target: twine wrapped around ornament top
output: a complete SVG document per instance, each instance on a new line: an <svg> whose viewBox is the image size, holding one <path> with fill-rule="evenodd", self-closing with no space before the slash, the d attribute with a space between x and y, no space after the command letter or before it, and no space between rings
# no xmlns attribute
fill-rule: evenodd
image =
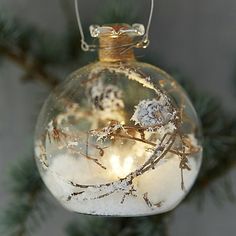
<svg viewBox="0 0 236 236"><path fill-rule="evenodd" d="M145 32L145 27L141 24L134 24L131 26L127 24L113 24L111 25L105 25L101 26L95 25L90 26L90 30L91 36L95 38L99 38L99 44L97 48L99 53L99 57L100 61L106 62L110 62L125 61L135 60L133 48L140 46L138 44L140 41L140 36L143 36ZM145 46L142 43L141 47Z"/></svg>
<svg viewBox="0 0 236 236"><path fill-rule="evenodd" d="M135 60L134 52L133 51L133 47L129 46L133 44L133 37L130 35L126 33L119 34L119 33L115 35L104 33L102 33L99 37L99 60L105 62L115 62L120 61ZM124 26L127 30L129 28L123 25L113 25L112 28L118 33L120 29L124 29Z"/></svg>

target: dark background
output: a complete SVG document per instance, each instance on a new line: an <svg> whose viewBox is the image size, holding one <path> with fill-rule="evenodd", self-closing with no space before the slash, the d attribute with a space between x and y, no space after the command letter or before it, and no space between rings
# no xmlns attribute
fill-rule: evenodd
<svg viewBox="0 0 236 236"><path fill-rule="evenodd" d="M163 63L172 68L176 68L190 80L198 89L218 97L228 111L236 111L236 105L233 101L234 92L231 85L232 78L236 69L236 0L161 0L156 2L155 11L151 32L151 46L146 50L139 52L140 55L147 54L157 55ZM9 200L6 191L6 185L7 173L10 163L22 158L32 151L34 126L41 105L50 91L39 83L23 83L19 79L22 72L18 67L7 61L1 61L0 72L0 171L1 175L0 202L0 207L6 205ZM213 202L212 198L208 198L201 211L194 205L182 204L176 211L174 220L170 224L171 235L194 236L208 236L235 235L236 229L235 221L236 217L236 204L227 202L220 207ZM65 32L66 25L64 15L59 0L0 0L0 7L2 7L13 16L23 20L27 23L35 25L43 30L48 30L53 33L60 34ZM34 236L49 235L63 236L62 227L76 215L58 207L58 209ZM95 23L98 7L106 8L105 0L79 0L83 19ZM138 13L142 16L144 24L147 20L149 5L149 0L137 0L136 4L141 6ZM232 171L230 174L232 179L236 179L236 171ZM58 73L66 74L66 72L58 70Z"/></svg>

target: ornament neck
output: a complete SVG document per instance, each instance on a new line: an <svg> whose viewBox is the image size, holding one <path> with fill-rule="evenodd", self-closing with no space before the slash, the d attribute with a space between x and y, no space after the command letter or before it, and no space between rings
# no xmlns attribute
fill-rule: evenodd
<svg viewBox="0 0 236 236"><path fill-rule="evenodd" d="M132 46L130 47L127 45L132 45L133 41L133 37L130 36L126 34L122 34L124 35L113 36L113 37L109 35L104 35L99 38L99 60L105 62L109 62L128 61L135 60L134 51Z"/></svg>
<svg viewBox="0 0 236 236"><path fill-rule="evenodd" d="M104 26L94 25L90 26L90 32L92 37L99 39L99 60L105 62L111 62L126 61L135 60L133 48L137 46L137 41L135 44L134 41L139 37L144 35L145 29L143 25L139 24L133 24L132 26L125 24L113 24L109 25L102 25Z"/></svg>

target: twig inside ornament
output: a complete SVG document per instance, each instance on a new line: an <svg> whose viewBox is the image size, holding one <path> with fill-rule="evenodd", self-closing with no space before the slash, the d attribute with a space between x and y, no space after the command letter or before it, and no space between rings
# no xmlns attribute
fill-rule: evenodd
<svg viewBox="0 0 236 236"><path fill-rule="evenodd" d="M68 107L51 121L44 139L45 143L49 142L49 145L57 145L60 150L67 154L72 154L73 158L91 161L96 165L89 165L92 169L96 170L96 166L100 167L104 179L99 183L89 184L75 180L71 178L66 179L58 173L55 174L65 183L72 187L72 193L67 196L67 201L76 200L88 201L106 198L115 194L120 196L120 203L124 204L127 198L134 198L143 193L143 198L147 205L159 207L162 205L162 201L155 204L150 201L148 191L138 192L136 184L146 173L154 171L157 173L162 165L173 159L178 163L178 167L181 173L181 180L180 185L182 190L185 191L184 170L191 171L191 167L189 164L189 158L201 151L191 135L195 130L191 130L189 134L183 133L182 128L182 124L185 113L183 107L177 108L175 102L171 100L165 92L150 82L150 77L140 70L123 63L109 65L108 68L105 62L89 74L88 79L83 82L90 106L90 110L80 109L79 105L68 102ZM130 117L121 117L122 119L115 117L124 107L122 92L118 86L95 81L103 74L108 72L124 76L129 79L141 83L144 87L153 90L156 94L153 99L144 99L134 106L134 114ZM123 166L119 163L119 159L124 161L126 158L133 161L143 155L142 160L136 163L133 168L128 168L120 177L119 172ZM139 146L142 147L142 154L138 155L138 150L134 152L134 156L127 158L126 156L130 149L136 150ZM87 130L78 128L85 121L91 124ZM113 158L116 145L120 150L121 155L117 158ZM118 163L118 170L111 166L112 158ZM96 116L96 122L92 123L92 116L97 112L100 115ZM109 101L110 98L118 102L119 106L114 106L115 104ZM105 113L109 110L112 117L108 117ZM50 172L50 164L46 171ZM126 146L127 150L123 151L122 150ZM103 100L108 98L105 104ZM67 126L69 121L70 127Z"/></svg>

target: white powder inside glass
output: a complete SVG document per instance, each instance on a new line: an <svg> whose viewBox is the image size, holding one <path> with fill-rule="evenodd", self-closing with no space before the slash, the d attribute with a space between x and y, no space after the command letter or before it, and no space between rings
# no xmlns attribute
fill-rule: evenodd
<svg viewBox="0 0 236 236"><path fill-rule="evenodd" d="M101 215L111 215L132 216L154 214L165 212L170 210L176 206L183 198L187 194L181 188L181 174L179 166L179 158L173 155L169 155L167 160L161 163L153 170L151 170L136 178L134 182L137 197L128 195L122 204L121 201L124 195L124 191L121 190L99 199L90 200L90 199L100 195L98 189L85 190L85 193L75 196L68 200L68 196L73 193L83 191L83 189L75 187L69 183L71 182L79 184L94 184L107 183L113 181L110 179L106 179L106 171L102 174L98 167L84 159L79 159L69 155L59 155L55 157L43 178L46 184L54 196L60 199L61 203L68 209L74 211L83 213ZM184 171L184 177L185 191L188 191L192 185L197 175L199 167L195 164L194 158L189 158L189 166L191 167L191 171ZM144 199L144 194L148 192L148 198L153 205L157 204L158 206L149 207Z"/></svg>

